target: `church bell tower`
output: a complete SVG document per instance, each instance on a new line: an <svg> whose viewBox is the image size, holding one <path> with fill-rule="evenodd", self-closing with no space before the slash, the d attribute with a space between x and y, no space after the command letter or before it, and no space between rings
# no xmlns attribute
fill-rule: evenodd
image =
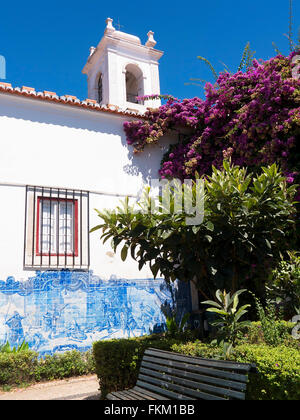
<svg viewBox="0 0 300 420"><path fill-rule="evenodd" d="M90 55L82 71L88 78L88 98L95 100L101 105L113 105L125 110L127 109L136 111L142 113L146 111L147 107L155 108L161 105L160 99L154 99L142 101L139 97L144 96L160 94L159 72L159 66L158 61L164 53L154 48L156 44L153 35L155 34L150 30L147 35L149 40L143 46L139 37L119 31L114 28L112 19L108 18L106 21L106 28L103 36L97 47L90 47Z"/></svg>

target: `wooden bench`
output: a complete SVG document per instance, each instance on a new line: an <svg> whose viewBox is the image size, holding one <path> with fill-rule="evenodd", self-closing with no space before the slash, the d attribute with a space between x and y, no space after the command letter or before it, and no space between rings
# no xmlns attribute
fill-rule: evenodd
<svg viewBox="0 0 300 420"><path fill-rule="evenodd" d="M109 393L106 398L110 400L165 400L172 399L189 400L201 399L218 400L237 399L244 400L248 379L248 373L257 371L254 364L247 364L229 361L199 358L161 350L153 348L150 348L145 351L142 361L136 386L132 389Z"/></svg>

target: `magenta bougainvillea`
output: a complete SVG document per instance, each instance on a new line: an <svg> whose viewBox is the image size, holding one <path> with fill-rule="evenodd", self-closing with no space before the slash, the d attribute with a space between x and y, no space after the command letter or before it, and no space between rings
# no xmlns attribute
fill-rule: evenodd
<svg viewBox="0 0 300 420"><path fill-rule="evenodd" d="M172 145L164 157L161 165L160 174L161 178L193 178L196 172L201 175L210 173L212 165L220 167L224 157L230 157L233 163L253 169L259 166L278 162L285 174L289 183L299 182L300 164L299 140L300 136L300 79L292 76L292 60L296 52L287 57L279 55L267 61L254 60L252 66L244 73L240 71L234 74L221 73L215 85L209 83L205 84L205 100L198 98L180 100L169 97L166 104L157 109L150 109L145 113L146 120L125 122L124 127L128 144L133 145L135 153L142 152L146 145L158 142L166 134L173 130L184 135L178 136L178 142Z"/></svg>

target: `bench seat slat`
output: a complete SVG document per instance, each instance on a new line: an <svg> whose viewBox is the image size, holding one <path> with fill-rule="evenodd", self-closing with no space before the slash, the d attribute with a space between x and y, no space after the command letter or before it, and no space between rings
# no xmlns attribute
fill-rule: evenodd
<svg viewBox="0 0 300 420"><path fill-rule="evenodd" d="M144 389L136 385L133 389L134 392L136 392L141 395L145 395L147 398L145 399L167 400L169 400L170 399L165 396L163 396L156 393L152 392L148 389Z"/></svg>
<svg viewBox="0 0 300 420"><path fill-rule="evenodd" d="M143 374L149 375L149 376L163 379L164 381L168 381L190 388L198 390L199 389L213 394L217 394L217 395L230 397L238 399L244 399L244 393L229 389L211 385L200 382L194 381L187 379L179 378L179 377L162 373L145 368L141 368L140 371Z"/></svg>
<svg viewBox="0 0 300 420"><path fill-rule="evenodd" d="M230 379L245 383L249 380L246 375L242 375L238 373L235 373L207 367L196 366L196 364L192 365L188 363L184 362L178 362L166 359L162 359L145 355L143 359L145 361L153 362L155 364L166 365L166 366L182 368L183 369L194 372L205 373L209 375L226 379Z"/></svg>
<svg viewBox="0 0 300 420"><path fill-rule="evenodd" d="M122 400L121 396L118 395L118 392L114 392L110 393L105 397L109 400Z"/></svg>
<svg viewBox="0 0 300 420"><path fill-rule="evenodd" d="M156 397L145 394L147 393L142 393L137 391L133 389L128 390L133 397L136 397L133 399L140 400L155 400L157 399L157 395Z"/></svg>
<svg viewBox="0 0 300 420"><path fill-rule="evenodd" d="M153 391L159 394L164 397L160 399L178 399L182 400L186 399L191 400L196 398L189 398L185 395L176 393L170 390L164 389L154 384L149 383L142 380L138 379L137 384L140 388L148 390ZM165 397L170 397L168 398L164 398Z"/></svg>
<svg viewBox="0 0 300 420"><path fill-rule="evenodd" d="M148 368L159 372L163 372L176 375L177 376L185 378L189 378L204 382L227 387L227 388L231 388L242 391L246 390L246 384L225 379L221 379L214 376L200 375L200 374L187 371L183 369L177 369L172 367L159 365L160 364L149 363L144 360L141 364L141 368ZM213 372L209 372L212 374L213 375Z"/></svg>
<svg viewBox="0 0 300 420"><path fill-rule="evenodd" d="M183 387L183 386L165 381L163 379L159 379L141 374L139 376L139 380L143 381L144 383L157 385L166 389L179 392L181 396L180 399L187 399L187 397L191 397L195 399L199 399L220 400L225 400L227 399L216 395L213 395Z"/></svg>
<svg viewBox="0 0 300 420"><path fill-rule="evenodd" d="M182 355L175 353L150 348L145 351L145 354L150 355L158 356L162 358L166 358L172 360L176 360L191 363L189 364L194 364L220 368L225 369L244 372L249 372L251 365L227 361L224 361L212 359L203 359L199 357L195 358L191 356Z"/></svg>
<svg viewBox="0 0 300 420"><path fill-rule="evenodd" d="M156 394L149 392L150 391L140 389L140 391L136 390L136 386L134 389L118 391L113 392L109 394L108 394L106 398L110 400L149 400L166 399L166 398L159 395L160 394Z"/></svg>
<svg viewBox="0 0 300 420"><path fill-rule="evenodd" d="M144 398L141 396L137 397L139 396L132 394L131 390L124 390L120 392L121 394L126 396L128 400L135 400L140 399L140 400Z"/></svg>
<svg viewBox="0 0 300 420"><path fill-rule="evenodd" d="M115 395L119 396L122 400L129 400L133 398L129 398L129 396L126 390L122 390L122 391L115 392Z"/></svg>

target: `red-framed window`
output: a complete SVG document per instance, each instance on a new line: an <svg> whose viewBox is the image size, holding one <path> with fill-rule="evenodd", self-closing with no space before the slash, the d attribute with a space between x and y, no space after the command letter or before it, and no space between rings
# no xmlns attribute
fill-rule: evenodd
<svg viewBox="0 0 300 420"><path fill-rule="evenodd" d="M54 197L41 197L37 197L36 244L36 256L78 256L78 199L69 199Z"/></svg>
<svg viewBox="0 0 300 420"><path fill-rule="evenodd" d="M89 270L90 262L89 221L89 192L83 190L41 186L30 186L26 186L25 203L24 246L23 265L25 270L39 270L44 269L59 270L64 269L85 270Z"/></svg>

